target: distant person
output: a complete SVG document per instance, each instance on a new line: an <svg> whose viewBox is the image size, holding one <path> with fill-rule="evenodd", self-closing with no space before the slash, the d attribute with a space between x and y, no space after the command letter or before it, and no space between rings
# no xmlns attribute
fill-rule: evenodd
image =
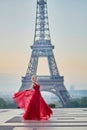
<svg viewBox="0 0 87 130"><path fill-rule="evenodd" d="M41 95L40 90L40 86L37 81L37 77L38 76L34 75L32 77L32 88L30 89L15 93L13 98L15 99L19 107L24 109L25 112L24 113L23 118L26 120L48 120L53 112L51 109L44 100L42 96Z"/></svg>

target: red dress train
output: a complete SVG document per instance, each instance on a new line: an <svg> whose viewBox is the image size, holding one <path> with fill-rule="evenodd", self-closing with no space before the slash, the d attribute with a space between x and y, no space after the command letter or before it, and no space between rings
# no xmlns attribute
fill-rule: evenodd
<svg viewBox="0 0 87 130"><path fill-rule="evenodd" d="M36 85L32 87L35 89L33 90L26 90L19 92L15 93L13 98L15 99L19 107L24 109L25 112L24 113L23 118L26 120L48 120L53 112L51 109L46 103L41 95L40 90L40 85Z"/></svg>

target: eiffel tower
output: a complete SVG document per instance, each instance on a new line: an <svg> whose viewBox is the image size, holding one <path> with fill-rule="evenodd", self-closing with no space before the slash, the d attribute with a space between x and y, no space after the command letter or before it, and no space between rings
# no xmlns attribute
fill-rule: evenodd
<svg viewBox="0 0 87 130"><path fill-rule="evenodd" d="M47 4L47 0L37 0L36 16L35 31L34 40L34 44L31 46L32 52L29 64L27 70L26 74L23 78L22 76L22 83L21 87L19 91L21 91L27 89L31 86L31 79L32 75L36 75L37 73L38 59L41 57L46 57L48 61L49 70L50 72L50 76L38 76L38 82L40 83L41 87L41 91L47 91L52 93L58 96L62 103L63 107L67 107L68 106L70 97L69 94L64 85L64 77L62 76L60 76L56 63L53 52L54 47L51 43L51 40L49 26L48 15ZM42 68L44 72L44 65Z"/></svg>

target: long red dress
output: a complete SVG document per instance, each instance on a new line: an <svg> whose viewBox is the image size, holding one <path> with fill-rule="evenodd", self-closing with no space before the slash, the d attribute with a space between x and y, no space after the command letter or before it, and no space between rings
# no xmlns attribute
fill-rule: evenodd
<svg viewBox="0 0 87 130"><path fill-rule="evenodd" d="M15 99L19 107L24 109L25 112L24 113L23 118L26 120L48 120L53 112L51 109L44 100L42 96L41 95L40 91L40 87L39 83L38 85L36 84L35 86L33 85L34 90L26 90L19 92L15 93L13 98Z"/></svg>

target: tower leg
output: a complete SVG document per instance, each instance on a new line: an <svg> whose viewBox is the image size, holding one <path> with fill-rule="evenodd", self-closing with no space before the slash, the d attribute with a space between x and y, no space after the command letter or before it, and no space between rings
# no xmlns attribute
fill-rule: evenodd
<svg viewBox="0 0 87 130"><path fill-rule="evenodd" d="M50 71L50 73L52 77L56 77L57 76L58 78L59 73L57 67L54 56L52 55L50 56L48 56L48 60Z"/></svg>
<svg viewBox="0 0 87 130"><path fill-rule="evenodd" d="M38 62L38 57L32 57L32 55L28 66L28 68L26 74L26 76L30 76L31 78L31 76L36 74Z"/></svg>

